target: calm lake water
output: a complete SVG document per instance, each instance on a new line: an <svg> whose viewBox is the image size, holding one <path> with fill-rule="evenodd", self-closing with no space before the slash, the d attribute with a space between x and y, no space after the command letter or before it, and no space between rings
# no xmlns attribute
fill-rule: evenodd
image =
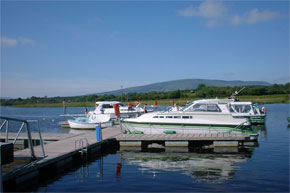
<svg viewBox="0 0 290 193"><path fill-rule="evenodd" d="M125 151L119 151L114 154L110 154L92 161L62 176L33 188L29 191L38 192L289 192L289 124L286 119L289 114L289 104L273 104L269 105L264 105L268 110L266 121L265 128L260 128L259 146L252 149L251 152L230 154L220 153L170 153L166 152L156 153ZM63 120L58 115L63 113L63 108L9 108L5 107L1 109L1 116L11 116L24 119L37 119L41 121L43 132L69 132L69 129L61 129L55 122ZM82 113L84 108L72 108L70 113ZM45 121L42 117L46 117Z"/></svg>

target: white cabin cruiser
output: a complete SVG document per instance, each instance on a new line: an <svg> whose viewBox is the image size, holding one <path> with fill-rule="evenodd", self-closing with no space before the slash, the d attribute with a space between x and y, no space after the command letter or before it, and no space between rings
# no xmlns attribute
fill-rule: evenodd
<svg viewBox="0 0 290 193"><path fill-rule="evenodd" d="M115 112L114 105L117 104L119 105L120 116L121 118L136 117L144 113L144 109L140 107L137 105L136 107L132 106L127 106L124 104L118 101L99 101L97 102L96 103L96 109L93 111L89 112L89 116L91 114L109 114L111 118L114 118L115 116Z"/></svg>
<svg viewBox="0 0 290 193"><path fill-rule="evenodd" d="M134 119L132 118L125 119L122 121L122 125L125 130L130 133L158 134L167 133L178 133L182 134L189 133L222 133L227 132L242 133L246 133L253 134L250 126L250 122L245 118L235 117L229 112L224 112L223 110L227 106L223 106L218 103L211 102L211 103L208 102L203 104L193 105L186 106L183 110L178 111L156 112L145 114L138 117Z"/></svg>
<svg viewBox="0 0 290 193"><path fill-rule="evenodd" d="M261 109L265 109L263 113L263 111L259 109L258 105L254 104L251 103L253 102L232 102L228 104L230 111L233 115L234 116L239 116L247 118L252 124L264 124L265 122L266 110L264 107Z"/></svg>

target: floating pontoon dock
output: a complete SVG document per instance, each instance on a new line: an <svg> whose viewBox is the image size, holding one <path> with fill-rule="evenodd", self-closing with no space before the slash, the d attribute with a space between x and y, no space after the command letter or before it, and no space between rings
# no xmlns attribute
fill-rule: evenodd
<svg viewBox="0 0 290 193"><path fill-rule="evenodd" d="M163 146L171 147L175 146L180 147L185 146L183 147L188 147L192 143L200 142L203 143L212 144L215 146L225 147L230 146L243 146L246 144L252 144L258 140L253 138L247 134L225 133L204 133L202 134L129 134L131 135L125 134L117 135L116 140L119 141L121 147L136 147L140 146L141 147L148 146L148 144L157 143L165 145Z"/></svg>
<svg viewBox="0 0 290 193"><path fill-rule="evenodd" d="M171 147L190 146L190 144L197 142L202 142L214 144L216 146L242 146L246 143L251 142L256 142L258 139L252 139L249 135L245 134L223 133L225 134L162 134L158 135L132 134L122 134L119 126L113 126L101 130L102 140L98 141L96 139L96 131L92 131L82 134L42 134L43 141L50 141L50 143L44 143L45 157L40 145L33 147L37 159L21 166L15 166L12 164L7 164L2 166L4 189L9 190L7 187L12 187L19 184L27 184L35 179L43 179L51 177L69 167L74 163L81 162L83 156L100 155L105 149L109 149L113 146L115 147L119 145L123 147L137 146L141 147L156 143L160 144L165 147ZM29 157L30 155L30 148L19 150L14 152L14 158ZM1 133L0 138L3 141L6 137L6 133ZM20 135L18 139L25 140L25 136ZM32 133L32 139L34 139L34 135ZM9 136L13 136L10 133Z"/></svg>

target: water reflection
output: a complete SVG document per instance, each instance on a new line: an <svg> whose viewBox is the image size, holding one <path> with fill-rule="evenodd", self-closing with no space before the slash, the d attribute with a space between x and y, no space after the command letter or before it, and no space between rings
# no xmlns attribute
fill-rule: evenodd
<svg viewBox="0 0 290 193"><path fill-rule="evenodd" d="M267 139L267 130L265 124L260 124L258 125L252 125L252 128L254 131L255 132L258 134L259 134L259 140L264 139L262 140Z"/></svg>
<svg viewBox="0 0 290 193"><path fill-rule="evenodd" d="M153 178L164 171L168 172L178 172L191 177L200 182L213 183L221 183L229 179L233 179L235 171L239 166L238 165L245 162L252 156L248 153L242 154L208 154L186 153L148 153L140 152L136 153L132 152L120 152L123 162L128 165L136 165L140 167L139 170L143 173L151 173Z"/></svg>

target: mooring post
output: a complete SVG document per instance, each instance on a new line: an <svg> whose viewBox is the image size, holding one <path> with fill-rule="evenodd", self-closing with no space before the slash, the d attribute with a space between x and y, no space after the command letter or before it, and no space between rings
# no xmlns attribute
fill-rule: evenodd
<svg viewBox="0 0 290 193"><path fill-rule="evenodd" d="M122 134L123 132L120 118L120 112L119 105L118 104L114 104L114 106L115 116L116 116L120 126L121 132Z"/></svg>
<svg viewBox="0 0 290 193"><path fill-rule="evenodd" d="M100 125L96 126L95 130L96 128L96 139L97 141L101 141L102 140L102 136L101 125L99 124Z"/></svg>

